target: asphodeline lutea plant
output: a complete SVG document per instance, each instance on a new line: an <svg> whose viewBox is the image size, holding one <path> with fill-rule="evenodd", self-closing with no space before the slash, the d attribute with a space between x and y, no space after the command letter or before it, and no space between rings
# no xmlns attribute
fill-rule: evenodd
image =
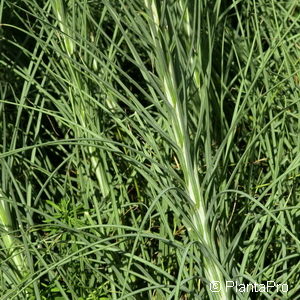
<svg viewBox="0 0 300 300"><path fill-rule="evenodd" d="M195 233L192 228L189 228L191 236L206 248L206 253L203 257L203 263L204 271L207 282L207 290L213 299L228 299L223 275L217 257L215 242L210 227L205 203L203 197L196 163L191 154L191 143L187 119L188 117L186 103L180 97L178 80L178 69L175 65L176 46L180 43L176 38L175 30L172 26L172 21L168 23L164 17L159 12L165 9L164 13L167 14L167 9L159 6L157 1L153 0L145 0L145 4L152 18L148 20L154 47L156 52L155 67L162 84L162 89L164 93L166 102L165 105L169 106L169 115L175 143L177 144L176 151L180 165L184 175L185 189L191 201L194 213L191 220L197 232ZM179 1L183 17L182 25L189 41L193 42L195 40L192 35L193 28L191 24L192 18L188 9L186 1ZM201 86L200 77L201 70L195 67L193 73L194 82L198 91L200 98L203 102L207 100L206 87L205 82L208 78L203 75L203 87ZM201 66L201 52L200 45L195 43L194 56L190 56L187 62L191 67L197 64ZM219 293L211 293L210 288L210 284L218 284ZM200 1L195 1L195 10L201 6ZM216 8L219 4L219 1L217 1Z"/></svg>

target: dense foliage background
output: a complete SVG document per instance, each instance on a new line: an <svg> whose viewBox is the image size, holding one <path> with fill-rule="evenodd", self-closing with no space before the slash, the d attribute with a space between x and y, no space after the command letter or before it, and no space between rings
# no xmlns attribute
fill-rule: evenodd
<svg viewBox="0 0 300 300"><path fill-rule="evenodd" d="M1 0L0 5L0 107L1 155L0 216L1 234L0 299L299 299L300 277L300 209L300 103L299 99L300 9L298 1L119 0L79 1ZM241 283L267 283L288 284L288 293L273 289L256 293L233 289L213 294L208 286L211 280L235 280Z"/></svg>

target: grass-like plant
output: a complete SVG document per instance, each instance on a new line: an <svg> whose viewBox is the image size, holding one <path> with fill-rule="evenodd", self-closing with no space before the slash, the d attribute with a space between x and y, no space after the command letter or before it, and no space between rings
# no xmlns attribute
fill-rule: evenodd
<svg viewBox="0 0 300 300"><path fill-rule="evenodd" d="M0 1L1 47L0 69L1 155L0 217L1 237L0 299L264 299L296 299L299 288L299 214L300 118L299 89L298 6L296 2L175 0L27 1ZM269 281L288 286L288 292L278 288L257 291L226 287L229 281L241 284L265 284ZM213 281L218 282L219 292L211 291Z"/></svg>

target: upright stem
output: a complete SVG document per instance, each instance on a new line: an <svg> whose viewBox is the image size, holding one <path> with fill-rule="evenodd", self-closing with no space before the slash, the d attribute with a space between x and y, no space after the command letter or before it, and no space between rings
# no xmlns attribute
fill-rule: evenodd
<svg viewBox="0 0 300 300"><path fill-rule="evenodd" d="M28 271L28 266L26 265L26 261L21 251L21 244L19 240L14 236L13 231L13 224L11 216L10 208L7 202L8 199L0 189L0 218L1 234L1 238L5 247L7 251L8 257L12 257L12 262L15 268L16 272L16 276L20 281L24 279L25 275ZM7 278L9 281L11 279Z"/></svg>
<svg viewBox="0 0 300 300"><path fill-rule="evenodd" d="M192 221L199 234L193 235L197 239L201 236L200 241L212 255L216 255L215 250L215 244L212 238L204 200L201 192L198 174L197 167L193 162L190 149L190 141L187 122L186 123L182 102L179 97L172 57L162 38L163 33L166 29L161 27L158 9L155 0L145 0L145 4L152 16L152 21L149 22L151 34L157 51L156 69L163 83L162 87L166 97L168 106L170 107L169 112L175 141L178 147L178 156L184 175L185 187L186 191L194 206L194 213ZM213 282L217 281L220 288L220 292L210 294L213 299L227 299L227 295L225 287L223 275L220 269L210 255L204 258L204 270L206 278L209 282Z"/></svg>

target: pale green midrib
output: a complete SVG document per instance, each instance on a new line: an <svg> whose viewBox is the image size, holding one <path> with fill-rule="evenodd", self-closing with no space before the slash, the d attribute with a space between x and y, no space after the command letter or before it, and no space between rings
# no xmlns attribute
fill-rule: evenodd
<svg viewBox="0 0 300 300"><path fill-rule="evenodd" d="M13 235L12 230L12 223L11 214L9 208L4 201L6 198L0 189L0 218L1 234L1 238L3 242L9 256L11 256L16 268L18 271L17 277L18 276L20 280L25 270L24 268L26 264L24 260L23 256L19 249L21 245L20 241Z"/></svg>
<svg viewBox="0 0 300 300"><path fill-rule="evenodd" d="M63 33L63 38L65 46L66 52L70 58L74 52L75 46L73 42L70 37L70 31L67 25L66 13L64 7L62 0L55 0L52 4L53 10L58 19L60 29ZM104 169L103 164L99 158L94 155L96 148L91 146L92 147L88 147L88 151L91 156L91 163L98 182L101 191L104 198L106 198L110 193L107 175ZM75 94L79 96L80 102L83 102L84 97L83 97L81 92L82 88L80 80L78 78L75 70L73 70L72 66L69 60L65 59L73 85L72 89L74 90ZM72 106L75 120L78 117L80 125L84 128L86 128L86 118L84 108L82 103L75 103L76 107ZM68 90L71 96L73 94L72 90ZM78 131L79 138L81 135Z"/></svg>
<svg viewBox="0 0 300 300"><path fill-rule="evenodd" d="M209 250L214 250L213 243L210 236L210 232L206 215L205 205L202 198L200 189L200 185L199 180L193 167L190 154L189 143L189 139L187 133L183 131L174 135L176 136L180 136L183 138L181 141L177 140L176 142L179 147L182 154L182 159L180 160L183 165L182 168L184 172L184 177L186 185L186 189L189 196L194 205L196 211L193 217L193 222L195 226L201 234L204 243ZM205 273L209 281L219 281L223 287L221 291L225 291L225 287L224 283L223 276L219 269L211 258L206 257L205 266ZM226 294L221 293L215 293L214 296L218 299L227 299ZM177 120L182 126L182 119L181 115L176 114ZM179 128L184 129L180 125ZM178 112L178 111L175 107L175 111Z"/></svg>
<svg viewBox="0 0 300 300"><path fill-rule="evenodd" d="M208 249L214 253L214 242L211 238L206 212L205 205L201 195L199 179L197 173L193 167L190 152L190 143L187 130L185 129L182 111L177 93L173 66L170 58L169 62L164 61L160 61L161 65L166 67L166 69L162 69L158 66L157 68L159 73L163 80L163 87L167 100L173 111L170 115L172 122L172 127L176 143L179 149L181 166L184 173L184 178L186 186L186 190L190 198L194 205L195 213L192 220L195 226L199 231L202 237L202 241ZM212 293L212 298L217 299L228 300L223 276L221 271L212 258L208 257L204 257L204 271L207 278L210 282L215 281L220 282L221 290L219 293ZM145 0L146 7L152 12L153 23L150 28L153 39L159 49L163 49L158 37L159 35L159 21L158 12L154 0ZM194 74L194 79L198 78L198 74Z"/></svg>

